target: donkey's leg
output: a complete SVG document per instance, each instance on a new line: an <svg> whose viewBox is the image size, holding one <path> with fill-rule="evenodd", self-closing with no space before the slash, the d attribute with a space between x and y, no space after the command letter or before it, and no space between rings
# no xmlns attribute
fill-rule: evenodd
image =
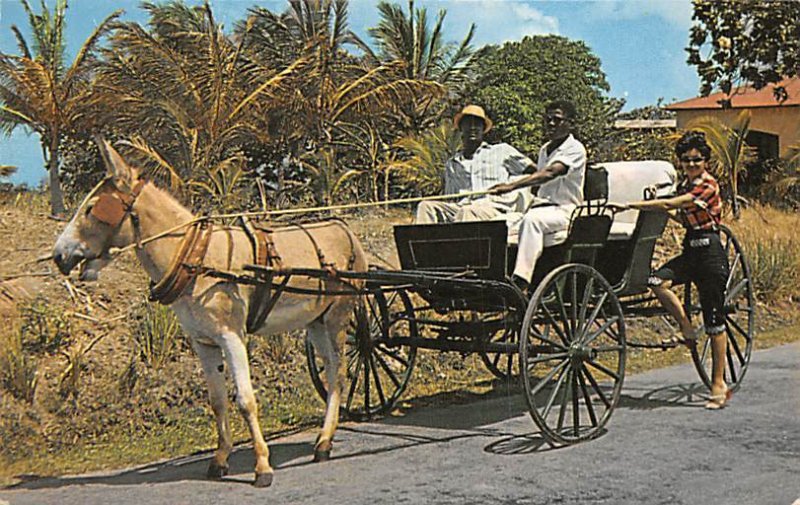
<svg viewBox="0 0 800 505"><path fill-rule="evenodd" d="M218 446L208 467L207 476L211 478L220 478L228 473L228 458L232 450L232 440L229 427L227 409L227 397L223 357L220 347L203 344L191 338L192 345L200 360L207 383L208 392L212 409L214 413L217 426L218 438Z"/></svg>
<svg viewBox="0 0 800 505"><path fill-rule="evenodd" d="M261 432L258 420L258 410L252 386L246 349L242 338L234 333L227 333L221 336L224 343L225 357L236 387L236 403L250 430L256 461L254 486L259 487L266 487L272 484L273 477L273 470L269 463L269 450Z"/></svg>
<svg viewBox="0 0 800 505"><path fill-rule="evenodd" d="M321 432L317 439L314 450L314 462L329 460L335 432L338 426L341 397L341 385L343 381L342 353L344 348L346 334L344 328L351 313L351 303L343 298L334 302L324 316L322 321L316 321L308 327L309 338L324 361L328 390L325 419Z"/></svg>

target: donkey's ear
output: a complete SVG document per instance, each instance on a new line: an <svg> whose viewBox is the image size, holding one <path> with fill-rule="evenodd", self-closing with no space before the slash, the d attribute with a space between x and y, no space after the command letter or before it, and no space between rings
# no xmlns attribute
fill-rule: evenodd
<svg viewBox="0 0 800 505"><path fill-rule="evenodd" d="M135 169L129 166L119 153L113 148L111 144L101 137L96 137L95 140L98 146L101 155L106 166L108 175L112 177L117 182L132 187L138 175Z"/></svg>

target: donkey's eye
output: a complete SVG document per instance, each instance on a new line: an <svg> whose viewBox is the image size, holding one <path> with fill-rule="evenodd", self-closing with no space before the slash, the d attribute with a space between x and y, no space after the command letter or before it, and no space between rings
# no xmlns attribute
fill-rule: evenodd
<svg viewBox="0 0 800 505"><path fill-rule="evenodd" d="M85 216L89 216L93 208L93 204L90 204L89 206L88 204L85 210Z"/></svg>

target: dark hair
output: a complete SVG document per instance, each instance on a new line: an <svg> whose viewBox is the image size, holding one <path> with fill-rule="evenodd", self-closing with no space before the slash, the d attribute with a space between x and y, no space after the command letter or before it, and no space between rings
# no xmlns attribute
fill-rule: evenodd
<svg viewBox="0 0 800 505"><path fill-rule="evenodd" d="M706 140L704 132L695 130L690 130L683 134L675 146L675 154L679 157L690 150L697 149L707 161L711 155L711 150Z"/></svg>
<svg viewBox="0 0 800 505"><path fill-rule="evenodd" d="M570 120L574 120L577 115L575 105L571 101L565 100L555 100L549 103L548 103L545 109L545 112L549 112L559 108L566 116Z"/></svg>

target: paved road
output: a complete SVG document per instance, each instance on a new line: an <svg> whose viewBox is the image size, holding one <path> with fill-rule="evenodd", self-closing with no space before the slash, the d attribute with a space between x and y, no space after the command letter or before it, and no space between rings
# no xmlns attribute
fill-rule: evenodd
<svg viewBox="0 0 800 505"><path fill-rule="evenodd" d="M313 431L272 441L271 448L277 478L270 489L255 489L249 485L253 456L249 447L238 450L231 459L233 475L220 483L203 480L208 454L119 472L38 480L0 493L0 499L13 505L36 504L202 505L207 504L401 504L704 504L792 505L800 496L800 343L755 353L743 388L725 411L705 412L699 387L691 365L663 369L627 378L622 401L611 420L608 432L595 441L555 450L543 442L517 395L484 399L445 408L418 408L405 416L366 424L345 424L338 432L333 461L322 464L310 464Z"/></svg>

